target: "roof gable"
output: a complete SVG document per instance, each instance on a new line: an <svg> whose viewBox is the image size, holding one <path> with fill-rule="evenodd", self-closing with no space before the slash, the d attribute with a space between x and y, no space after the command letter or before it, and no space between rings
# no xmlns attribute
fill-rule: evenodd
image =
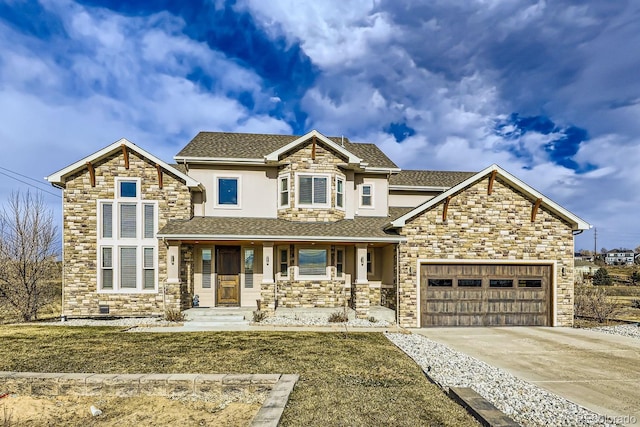
<svg viewBox="0 0 640 427"><path fill-rule="evenodd" d="M358 165L362 164L363 160L352 153L315 130L312 131L294 140L282 147L273 151L265 156L265 161L278 161L282 155L294 150L298 147L307 143L311 139L315 139L333 151L339 153L345 158L346 158L349 164Z"/></svg>
<svg viewBox="0 0 640 427"><path fill-rule="evenodd" d="M553 212L571 224L574 230L586 230L591 228L591 225L577 216L551 200L519 179L509 173L496 164L494 164L452 187L448 190L426 202L391 222L391 227L401 227L405 226L407 222L416 216L428 210L442 202L448 197L453 196L463 190L467 187L479 181L495 171L499 176L521 192L530 199L535 200L541 199L541 206Z"/></svg>
<svg viewBox="0 0 640 427"><path fill-rule="evenodd" d="M119 150L124 146L140 155L148 159L185 181L186 185L190 188L201 189L200 183L176 168L168 164L124 138L123 138L106 147L46 177L46 180L55 185L64 185L67 177L77 171L87 167L87 163L92 163L107 157Z"/></svg>

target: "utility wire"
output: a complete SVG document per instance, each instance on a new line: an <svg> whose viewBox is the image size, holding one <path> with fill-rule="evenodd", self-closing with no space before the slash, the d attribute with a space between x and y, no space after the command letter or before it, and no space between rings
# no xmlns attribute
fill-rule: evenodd
<svg viewBox="0 0 640 427"><path fill-rule="evenodd" d="M11 173L22 177L33 181L39 183L37 184L42 184L42 181L37 179L32 178L30 177L14 171L4 167L0 166L0 169L4 170Z"/></svg>
<svg viewBox="0 0 640 427"><path fill-rule="evenodd" d="M61 195L43 189L35 185L17 178L6 173L2 172L0 172L1 175L4 175L10 178L20 182L24 184L34 188L38 190L60 198L61 198ZM3 168L1 168L5 170L7 169ZM31 179L33 178L28 178Z"/></svg>

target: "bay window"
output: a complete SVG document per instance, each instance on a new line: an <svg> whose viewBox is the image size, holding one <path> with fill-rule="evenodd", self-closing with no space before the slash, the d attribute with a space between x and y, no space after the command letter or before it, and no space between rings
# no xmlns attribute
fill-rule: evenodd
<svg viewBox="0 0 640 427"><path fill-rule="evenodd" d="M299 174L297 183L298 203L299 206L314 207L329 207L329 201L328 197L329 189L329 176L325 175L321 175Z"/></svg>

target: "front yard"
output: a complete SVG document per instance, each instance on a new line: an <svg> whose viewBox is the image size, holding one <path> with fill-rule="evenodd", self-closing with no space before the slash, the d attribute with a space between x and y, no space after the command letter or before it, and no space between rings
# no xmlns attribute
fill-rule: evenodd
<svg viewBox="0 0 640 427"><path fill-rule="evenodd" d="M0 332L0 371L128 373L299 373L300 377L283 415L282 425L384 425L405 426L428 425L458 426L478 425L463 409L448 399L442 391L426 379L418 366L380 333L353 334L301 332L216 332L159 334L155 333L124 333L115 328L30 326L2 326Z"/></svg>

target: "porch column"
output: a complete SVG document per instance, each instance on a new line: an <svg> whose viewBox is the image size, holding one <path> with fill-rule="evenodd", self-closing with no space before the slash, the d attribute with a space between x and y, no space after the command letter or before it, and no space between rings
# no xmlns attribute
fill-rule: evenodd
<svg viewBox="0 0 640 427"><path fill-rule="evenodd" d="M356 244L356 271L355 292L355 297L354 306L357 318L367 318L369 315L370 297L369 290L369 283L367 277L367 244Z"/></svg>
<svg viewBox="0 0 640 427"><path fill-rule="evenodd" d="M263 276L261 287L261 297L262 301L261 306L261 310L272 314L275 310L275 301L276 285L274 281L274 246L273 242L263 242L263 256L262 260Z"/></svg>
<svg viewBox="0 0 640 427"><path fill-rule="evenodd" d="M183 305L187 305L181 303L182 294L181 289L182 283L180 275L181 257L181 242L177 241L170 241L167 250L167 257L166 261L167 269L167 278L164 285L163 304L163 310L181 310ZM189 301L188 307L192 306L190 301Z"/></svg>

